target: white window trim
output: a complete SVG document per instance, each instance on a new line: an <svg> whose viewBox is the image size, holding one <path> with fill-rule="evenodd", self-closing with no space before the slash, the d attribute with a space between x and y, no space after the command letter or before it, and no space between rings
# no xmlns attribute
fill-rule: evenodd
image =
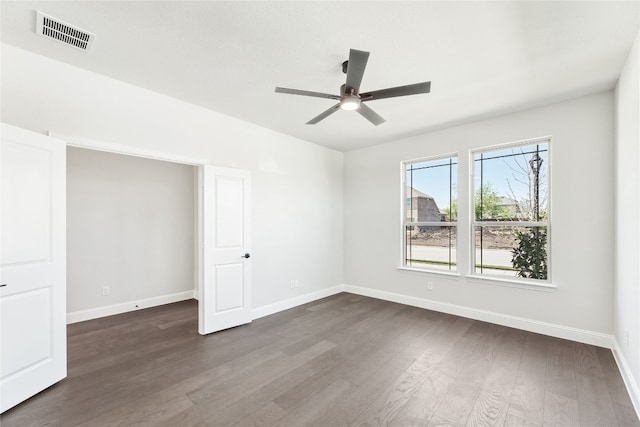
<svg viewBox="0 0 640 427"><path fill-rule="evenodd" d="M400 240L400 257L398 269L413 272L426 273L440 275L460 277L461 275L458 262L456 256L456 261L455 270L442 270L426 267L409 266L405 264L407 258L406 249L406 226L449 226L454 227L457 236L459 232L457 221L449 222L407 222L406 190L407 186L406 179L406 167L408 164L439 160L452 158L456 158L456 165L460 165L460 159L458 153L448 153L414 159L406 160L400 162L400 171L401 177L400 181L401 189L400 193L401 199L400 234L402 236ZM459 250L458 241L456 238L455 250L457 254ZM459 166L458 169L456 179L459 179Z"/></svg>
<svg viewBox="0 0 640 427"><path fill-rule="evenodd" d="M557 289L552 280L552 246L551 242L552 230L552 209L551 205L552 195L552 162L551 149L552 135L481 147L469 151L469 192L468 196L469 204L469 253L468 278L481 281L490 281L502 285L527 288L545 288L551 290ZM548 209L546 221L475 221L475 153L506 149L535 144L547 143L547 160L549 164L547 171L547 192L548 196L547 203ZM482 226L494 227L501 226L517 226L528 227L534 226L547 227L547 280L513 277L491 274L481 274L475 273L476 253L475 228Z"/></svg>
<svg viewBox="0 0 640 427"><path fill-rule="evenodd" d="M486 275L470 274L465 276L468 279L500 286L520 288L523 289L545 291L552 292L557 290L557 286L552 283L543 281L536 279L530 279L515 277L508 277L496 275Z"/></svg>
<svg viewBox="0 0 640 427"><path fill-rule="evenodd" d="M428 270L424 268L399 265L396 269L406 272L424 274L445 276L458 278L462 277L458 271L438 270Z"/></svg>

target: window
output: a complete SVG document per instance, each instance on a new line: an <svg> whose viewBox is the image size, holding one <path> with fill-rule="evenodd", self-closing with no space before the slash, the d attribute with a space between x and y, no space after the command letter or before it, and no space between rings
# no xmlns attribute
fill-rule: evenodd
<svg viewBox="0 0 640 427"><path fill-rule="evenodd" d="M456 263L457 205L456 201L457 165L457 157L438 158L403 162L403 231L404 241L403 266L438 271L456 271Z"/></svg>
<svg viewBox="0 0 640 427"><path fill-rule="evenodd" d="M472 273L482 275L524 278L539 281L549 281L548 261L549 247L549 142L549 138L516 145L473 152L473 191L471 197L474 208L472 230L472 241L475 249L472 254Z"/></svg>

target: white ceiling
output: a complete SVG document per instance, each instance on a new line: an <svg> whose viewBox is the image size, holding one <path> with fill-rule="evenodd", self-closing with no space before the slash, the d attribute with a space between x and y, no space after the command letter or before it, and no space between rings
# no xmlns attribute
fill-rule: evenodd
<svg viewBox="0 0 640 427"><path fill-rule="evenodd" d="M613 88L638 30L640 20L639 1L463 2L337 1L333 2L83 1L1 1L1 41L8 44L170 96L283 133L343 151L391 141L459 123L603 90ZM340 68L350 48L371 52L361 89L367 91L431 80L431 94L373 101L367 104L388 121L376 128L355 112L339 111L315 126L304 124L336 101L273 93L276 86L338 94L345 77ZM90 54L35 35L36 9L97 35Z"/></svg>

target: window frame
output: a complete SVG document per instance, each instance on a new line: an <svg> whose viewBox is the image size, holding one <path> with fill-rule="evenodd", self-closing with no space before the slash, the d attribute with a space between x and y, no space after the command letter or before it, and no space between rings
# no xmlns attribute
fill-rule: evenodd
<svg viewBox="0 0 640 427"><path fill-rule="evenodd" d="M458 258L456 254L455 268L448 270L431 268L427 265L425 266L407 265L407 239L406 227L411 226L446 226L454 229L456 236L455 245L449 246L449 250L454 249L457 255L459 253L458 238L459 233L458 218L454 221L441 222L429 221L407 221L408 210L407 201L407 184L406 177L408 165L412 164L449 159L454 159L456 167L456 182L459 182L459 172L460 158L457 152L436 155L401 161L400 163L401 181L401 213L400 224L401 236L400 264L399 269L419 272L453 276L460 276L460 271ZM451 179L449 185L451 198L453 185L453 179ZM456 199L458 198L457 189L456 187ZM452 176L450 171L450 178Z"/></svg>
<svg viewBox="0 0 640 427"><path fill-rule="evenodd" d="M470 150L469 155L469 184L468 188L469 218L469 254L468 277L473 279L488 280L518 285L531 285L543 288L556 288L552 283L552 246L551 242L552 230L552 209L551 205L552 195L551 147L552 136L544 136L489 146L485 146ZM530 221L486 221L476 219L475 208L475 192L476 162L475 158L476 154L533 145L547 143L547 175L546 179L547 203L547 211L546 220ZM535 279L494 274L476 272L476 227L504 227L545 227L547 235L547 279Z"/></svg>

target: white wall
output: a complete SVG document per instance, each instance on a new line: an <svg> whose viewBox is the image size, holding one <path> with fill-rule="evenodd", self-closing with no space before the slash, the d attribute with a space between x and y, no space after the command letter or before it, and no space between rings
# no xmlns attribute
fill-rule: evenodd
<svg viewBox="0 0 640 427"><path fill-rule="evenodd" d="M195 167L185 165L78 148L67 147L67 309L71 313L105 306L193 291L195 287L194 274L195 184L194 179ZM110 295L102 296L102 286L110 286Z"/></svg>
<svg viewBox="0 0 640 427"><path fill-rule="evenodd" d="M157 151L204 160L212 164L245 169L252 171L253 243L253 307L262 307L341 284L343 271L343 183L343 154L335 151L272 131L131 85L77 68L3 44L1 52L1 121L41 133L51 131L55 134L124 145L138 149ZM294 278L301 284L295 289L290 289L289 282Z"/></svg>
<svg viewBox="0 0 640 427"><path fill-rule="evenodd" d="M390 292L447 305L451 304L479 311L487 311L507 318L513 316L532 320L557 325L569 331L573 328L598 334L610 334L612 329L613 259L613 175L613 92L606 92L443 130L391 143L345 153L345 281L348 285L363 287L378 292ZM456 151L459 156L458 196L460 220L458 262L464 272L469 271L469 230L464 224L469 219L468 204L465 197L469 190L469 150L481 147L547 135L552 135L551 150L552 209L551 252L552 282L558 289L552 292L503 286L496 282L400 271L401 232L400 227L400 161ZM427 280L434 282L434 291L427 291Z"/></svg>
<svg viewBox="0 0 640 427"><path fill-rule="evenodd" d="M27 129L73 136L204 159L213 164L250 169L253 173L253 241L254 307L265 306L343 283L566 326L609 335L613 329L614 228L613 93L608 92L452 128L396 142L344 154L344 210L343 205L343 154L234 119L149 91L79 69L2 44L1 120ZM468 149L544 135L552 135L553 282L558 287L555 293L501 286L492 282L403 272L396 269L400 261L400 161L440 153L459 152L461 163L467 161ZM459 240L462 248L469 242L469 235L462 228ZM466 192L467 177L460 177L459 194ZM300 280L300 288L288 289L290 279ZM426 291L427 278L435 283L434 291ZM460 262L468 261L468 256L460 252Z"/></svg>
<svg viewBox="0 0 640 427"><path fill-rule="evenodd" d="M640 50L640 32L628 58L616 88L616 121L615 182L616 203L615 218L615 235L616 241L615 252L614 335L621 355L627 365L633 384L636 408L640 411L640 391L637 387L640 383L640 105L640 68L639 64ZM626 340L626 331L629 331L629 344Z"/></svg>

